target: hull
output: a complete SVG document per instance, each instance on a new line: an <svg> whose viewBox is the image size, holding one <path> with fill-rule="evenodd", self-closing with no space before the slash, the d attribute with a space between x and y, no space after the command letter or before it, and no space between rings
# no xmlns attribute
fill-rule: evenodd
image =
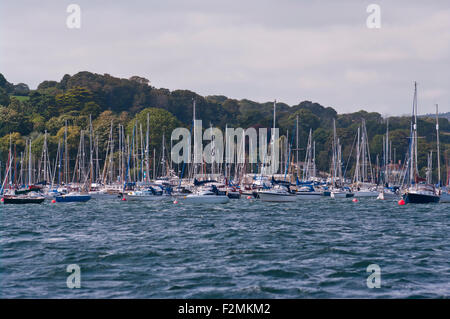
<svg viewBox="0 0 450 319"><path fill-rule="evenodd" d="M378 200L394 200L398 198L399 196L397 194L393 193L384 192L380 192L377 197Z"/></svg>
<svg viewBox="0 0 450 319"><path fill-rule="evenodd" d="M299 200L303 200L305 199L309 200L320 199L324 197L323 193L319 192L298 192L296 193L295 194L297 199Z"/></svg>
<svg viewBox="0 0 450 319"><path fill-rule="evenodd" d="M226 196L208 195L203 195L205 196L199 195L187 195L183 200L183 202L187 203L202 204L206 203L207 204L223 204L228 203L230 199Z"/></svg>
<svg viewBox="0 0 450 319"><path fill-rule="evenodd" d="M169 196L157 195L140 195L142 196L136 195L126 195L127 200L132 201L157 201L165 199L169 198L167 197Z"/></svg>
<svg viewBox="0 0 450 319"><path fill-rule="evenodd" d="M440 199L439 196L433 195L424 194L406 193L403 197L406 203L438 203Z"/></svg>
<svg viewBox="0 0 450 319"><path fill-rule="evenodd" d="M241 194L238 192L228 192L227 194L228 198L233 199L239 199L241 198Z"/></svg>
<svg viewBox="0 0 450 319"><path fill-rule="evenodd" d="M4 199L4 204L41 204L45 199L44 197L28 198L14 197L10 197L6 196L2 198Z"/></svg>
<svg viewBox="0 0 450 319"><path fill-rule="evenodd" d="M438 202L443 203L450 203L450 194L448 193L442 193L441 198L440 196L440 201Z"/></svg>
<svg viewBox="0 0 450 319"><path fill-rule="evenodd" d="M355 191L354 197L378 197L379 193L375 191L357 191L356 193Z"/></svg>
<svg viewBox="0 0 450 319"><path fill-rule="evenodd" d="M354 193L342 192L331 192L330 197L333 198L347 198L354 197Z"/></svg>
<svg viewBox="0 0 450 319"><path fill-rule="evenodd" d="M91 199L101 200L106 199L116 199L122 197L118 194L107 194L97 193L89 193L89 196L91 196Z"/></svg>
<svg viewBox="0 0 450 319"><path fill-rule="evenodd" d="M261 201L270 202L291 202L296 201L297 197L296 195L292 194L288 195L284 194L280 194L265 192L259 192L258 194Z"/></svg>
<svg viewBox="0 0 450 319"><path fill-rule="evenodd" d="M90 200L91 198L91 196L87 195L64 195L62 196L56 196L55 198L56 202L86 202Z"/></svg>

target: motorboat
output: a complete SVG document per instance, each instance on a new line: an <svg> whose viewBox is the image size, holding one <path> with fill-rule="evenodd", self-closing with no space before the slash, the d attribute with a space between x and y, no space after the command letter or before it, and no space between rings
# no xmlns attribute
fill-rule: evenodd
<svg viewBox="0 0 450 319"><path fill-rule="evenodd" d="M203 187L199 188L192 193L187 195L182 199L184 203L205 204L203 203L212 204L221 204L228 203L230 199L225 192L219 191L215 185L211 185L210 187Z"/></svg>

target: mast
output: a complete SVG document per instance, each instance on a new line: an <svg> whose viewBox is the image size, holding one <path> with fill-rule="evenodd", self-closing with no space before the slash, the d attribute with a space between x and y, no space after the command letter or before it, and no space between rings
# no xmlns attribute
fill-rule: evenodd
<svg viewBox="0 0 450 319"><path fill-rule="evenodd" d="M332 156L332 184L334 188L334 186L336 179L336 172L337 164L336 166L337 156L337 147L336 132L336 128L335 119L333 119L333 137Z"/></svg>
<svg viewBox="0 0 450 319"><path fill-rule="evenodd" d="M90 129L89 138L90 157L90 177L88 190L90 190L92 186L93 174L93 138L92 123L91 114L89 117L89 131Z"/></svg>
<svg viewBox="0 0 450 319"><path fill-rule="evenodd" d="M436 126L437 144L437 156L438 174L438 186L440 189L441 185L441 181L440 162L440 153L439 134L439 130L438 111L438 104L436 104Z"/></svg>
<svg viewBox="0 0 450 319"><path fill-rule="evenodd" d="M44 181L47 181L47 161L46 163L47 155L47 130L45 130L44 139L44 147L43 151L44 163L44 178L43 176Z"/></svg>
<svg viewBox="0 0 450 319"><path fill-rule="evenodd" d="M65 183L68 183L69 181L70 172L69 171L69 156L68 152L67 133L67 119L65 122L64 145L65 145L65 151L64 170L64 179Z"/></svg>
<svg viewBox="0 0 450 319"><path fill-rule="evenodd" d="M389 117L387 120L386 134L385 156L385 182L389 184L389 172L390 156L389 131Z"/></svg>
<svg viewBox="0 0 450 319"><path fill-rule="evenodd" d="M32 163L31 148L31 144L32 142L30 138L29 143L29 153L28 151L29 160L28 171L29 169L28 178L28 184L31 185L32 183Z"/></svg>
<svg viewBox="0 0 450 319"><path fill-rule="evenodd" d="M111 134L111 146L109 163L110 175L110 182L112 185L113 181L114 161L113 162L114 150L114 145L113 128L113 119L111 122L111 130L110 128Z"/></svg>
<svg viewBox="0 0 450 319"><path fill-rule="evenodd" d="M356 164L354 181L357 183L361 182L360 181L360 126L358 126L357 135L357 141L356 160Z"/></svg>
<svg viewBox="0 0 450 319"><path fill-rule="evenodd" d="M417 83L415 82L414 105L415 109L414 110L414 140L415 138L414 147L415 151L414 155L415 169L415 174L418 175L418 141L417 122ZM416 185L417 187L417 182Z"/></svg>
<svg viewBox="0 0 450 319"><path fill-rule="evenodd" d="M146 170L146 182L149 182L150 177L149 172L150 169L149 164L149 113L147 113L147 118L146 137L146 145L145 152Z"/></svg>
<svg viewBox="0 0 450 319"><path fill-rule="evenodd" d="M156 166L155 168L156 158L156 151L154 147L153 152L153 180L156 180L156 168L155 170Z"/></svg>
<svg viewBox="0 0 450 319"><path fill-rule="evenodd" d="M272 155L272 163L276 162L275 161L275 149L274 151L275 143L275 136L276 118L276 100L274 100L273 117L273 123L272 140L272 147L271 151Z"/></svg>
<svg viewBox="0 0 450 319"><path fill-rule="evenodd" d="M298 114L296 117L296 151L297 169L297 179L299 175L299 152L298 154L299 148L299 139L298 122Z"/></svg>
<svg viewBox="0 0 450 319"><path fill-rule="evenodd" d="M162 140L162 161L161 159L162 169L161 174L166 174L164 176L168 175L166 173L165 152L165 133L163 133Z"/></svg>

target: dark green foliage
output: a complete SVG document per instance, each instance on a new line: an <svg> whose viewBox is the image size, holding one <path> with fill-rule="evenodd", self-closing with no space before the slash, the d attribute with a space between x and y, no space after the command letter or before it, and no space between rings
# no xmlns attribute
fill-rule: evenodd
<svg viewBox="0 0 450 319"><path fill-rule="evenodd" d="M193 116L193 101L196 100L196 118L203 120L203 127L215 126L222 129L226 127L261 127L270 128L273 124L273 101L261 103L245 99L237 100L221 95L201 96L189 90L171 90L152 87L149 80L135 75L129 79L116 78L108 74L97 74L83 71L72 76L67 74L59 81L42 81L36 90L27 90L27 86L20 83L16 85L10 83L0 73L0 137L7 145L9 133L14 133L15 140L39 136L33 147L38 147L42 141L42 132L48 130L50 147L55 146L62 137L66 120L69 127L71 153L76 153L80 129L88 129L89 117L92 117L94 129L99 140L99 152L105 154L111 123L113 122L115 141L119 123L125 126L129 135L136 120L143 126L144 135L146 128L146 114L150 113L150 139L152 146L160 150L163 131L169 144L171 129L177 126L191 127ZM305 101L293 106L277 102L277 116L276 123L281 135L295 134L296 118L299 118L299 153L300 159L304 158L308 135L311 128L316 145L316 160L319 170L328 171L330 163L333 121L336 120L337 133L342 145L342 155L345 166L351 152L354 156L354 142L358 126L365 120L369 140L372 162L375 163L376 156L382 157L383 139L386 129L386 121L379 113L362 111L340 115L331 107L326 107L310 101ZM404 159L408 150L410 129L410 117L391 117L389 121L390 139L398 161ZM419 167L426 166L427 151L436 150L436 133L434 115L419 117L418 128L419 138ZM442 163L450 148L450 124L448 119L442 117L439 121L441 133L441 157ZM13 94L22 94L28 97L13 97ZM350 156L350 168L353 162Z"/></svg>

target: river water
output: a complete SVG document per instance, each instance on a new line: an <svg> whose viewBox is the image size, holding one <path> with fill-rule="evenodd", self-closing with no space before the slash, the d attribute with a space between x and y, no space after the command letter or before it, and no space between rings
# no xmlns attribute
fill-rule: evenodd
<svg viewBox="0 0 450 319"><path fill-rule="evenodd" d="M400 207L396 202L361 199L357 204L348 199L324 199L320 201L285 203L263 203L257 200L240 199L223 205L210 206L196 206L181 202L150 202L144 203L92 200L87 203L45 203L41 205L0 205L0 297L5 298L409 298L450 298L450 204L405 205ZM80 288L69 289L66 282L68 277L67 266L75 263L80 269ZM367 266L377 264L380 268L380 288L367 288Z"/></svg>

